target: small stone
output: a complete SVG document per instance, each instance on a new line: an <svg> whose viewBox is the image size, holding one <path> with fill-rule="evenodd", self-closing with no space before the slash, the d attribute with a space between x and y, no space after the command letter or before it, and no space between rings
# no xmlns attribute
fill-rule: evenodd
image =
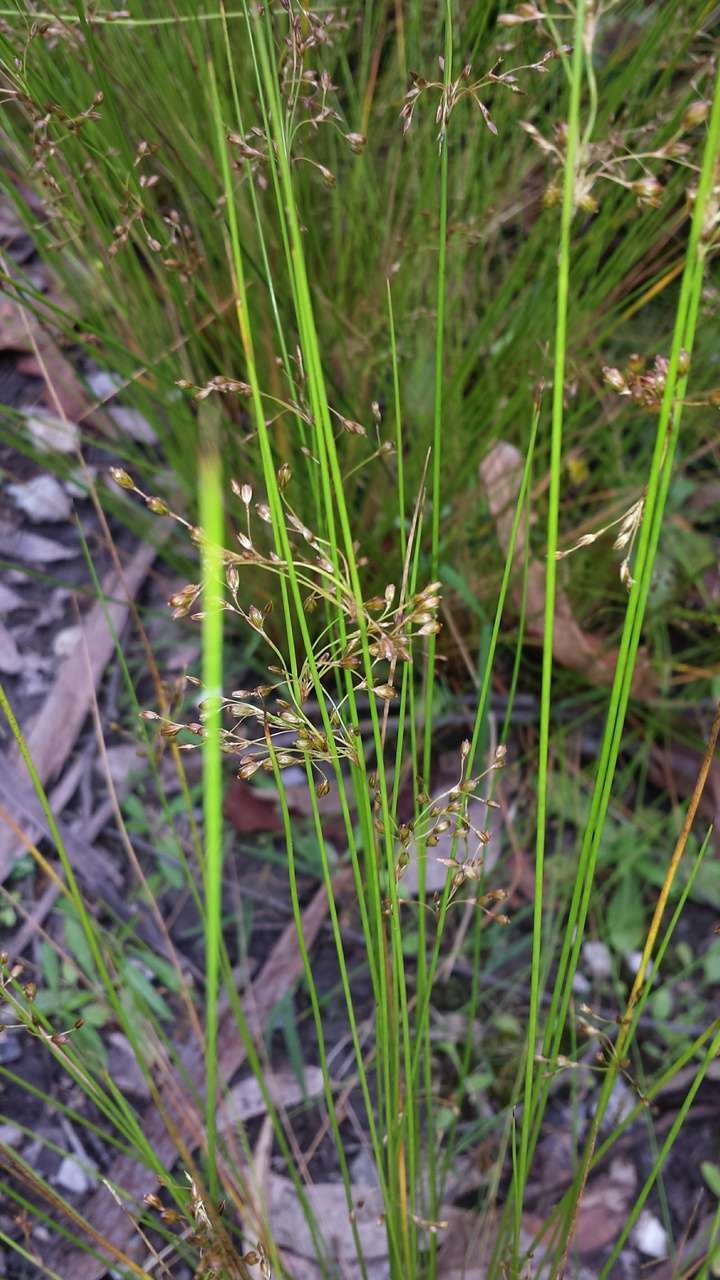
<svg viewBox="0 0 720 1280"><path fill-rule="evenodd" d="M114 406L109 409L110 415L123 434L129 436L138 443L149 445L157 445L157 436L143 414L133 408L122 406Z"/></svg>
<svg viewBox="0 0 720 1280"><path fill-rule="evenodd" d="M587 995L592 991L592 986L588 978L577 970L573 978L572 989L575 994L583 996Z"/></svg>
<svg viewBox="0 0 720 1280"><path fill-rule="evenodd" d="M646 1209L641 1212L636 1225L632 1233L633 1242L639 1251L646 1256L656 1259L662 1259L666 1257L668 1252L668 1240L666 1231L659 1219L650 1211Z"/></svg>
<svg viewBox="0 0 720 1280"><path fill-rule="evenodd" d="M112 397L118 390L123 380L118 376L101 369L96 369L87 374L86 380L88 387L98 401L104 401Z"/></svg>
<svg viewBox="0 0 720 1280"><path fill-rule="evenodd" d="M609 949L604 942L593 940L584 942L582 949L582 956L585 967L594 979L608 979L612 973L612 963Z"/></svg>
<svg viewBox="0 0 720 1280"><path fill-rule="evenodd" d="M24 483L11 484L7 486L7 492L17 507L35 523L63 521L70 517L72 510L72 501L56 477L43 473Z"/></svg>
<svg viewBox="0 0 720 1280"><path fill-rule="evenodd" d="M356 1185L375 1187L379 1186L379 1182L375 1163L370 1152L366 1147L362 1147L349 1163L349 1172L352 1183Z"/></svg>
<svg viewBox="0 0 720 1280"><path fill-rule="evenodd" d="M74 1157L66 1156L62 1161L53 1181L67 1190L79 1194L84 1194L89 1189L91 1182L85 1170Z"/></svg>
<svg viewBox="0 0 720 1280"><path fill-rule="evenodd" d="M51 414L41 414L34 413L26 415L27 429L36 447L44 451L65 454L76 452L80 444L80 434L79 427L74 423Z"/></svg>
<svg viewBox="0 0 720 1280"><path fill-rule="evenodd" d="M23 1133L18 1127L11 1124L0 1125L0 1143L9 1146L18 1146L23 1137Z"/></svg>
<svg viewBox="0 0 720 1280"><path fill-rule="evenodd" d="M618 1078L613 1086L603 1123L603 1131L610 1130L622 1122L633 1109L637 1100L635 1093L623 1079Z"/></svg>
<svg viewBox="0 0 720 1280"><path fill-rule="evenodd" d="M122 1092L146 1099L150 1099L150 1088L135 1057L132 1047L126 1037L121 1032L111 1032L109 1038L108 1066L109 1074L114 1083Z"/></svg>
<svg viewBox="0 0 720 1280"><path fill-rule="evenodd" d="M22 1049L17 1034L11 1031L5 1031L0 1037L0 1064L6 1065L11 1064L21 1058L22 1054Z"/></svg>
<svg viewBox="0 0 720 1280"><path fill-rule="evenodd" d="M64 481L64 487L70 496L77 499L84 499L88 497L88 481L94 482L97 477L98 467L90 465L85 467L85 469L78 468L67 476Z"/></svg>
<svg viewBox="0 0 720 1280"><path fill-rule="evenodd" d="M103 370L95 370L88 375L87 380L88 386L99 401L110 402L103 406L124 435L128 435L137 442L150 445L157 444L157 437L144 415L135 409L114 403L114 397L122 386L122 379Z"/></svg>
<svg viewBox="0 0 720 1280"><path fill-rule="evenodd" d="M58 632L54 638L52 645L53 651L56 656L63 658L69 656L77 647L80 642L82 631L78 625L64 628Z"/></svg>
<svg viewBox="0 0 720 1280"><path fill-rule="evenodd" d="M643 953L639 950L632 950L625 954L624 959L629 971L633 976L636 975L642 962ZM648 964L646 972L648 976L653 972L653 963L651 959Z"/></svg>
<svg viewBox="0 0 720 1280"><path fill-rule="evenodd" d="M14 610L20 607L24 604L22 597L8 586L0 581L0 617L5 616Z"/></svg>

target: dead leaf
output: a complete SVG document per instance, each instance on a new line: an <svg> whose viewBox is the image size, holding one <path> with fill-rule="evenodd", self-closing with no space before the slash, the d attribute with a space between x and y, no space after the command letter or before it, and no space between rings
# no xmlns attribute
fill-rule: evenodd
<svg viewBox="0 0 720 1280"><path fill-rule="evenodd" d="M265 1113L266 1105L260 1084L255 1076L248 1076L230 1089L225 1096L218 1111L218 1125L222 1131ZM323 1089L322 1071L318 1068L310 1066L304 1069L304 1091L293 1071L284 1069L266 1075L263 1082L274 1102L287 1108L296 1105L305 1099L321 1096Z"/></svg>
<svg viewBox="0 0 720 1280"><path fill-rule="evenodd" d="M571 670L578 671L594 684L607 684L613 681L617 659L617 650L609 647L605 641L582 630L574 616L567 595L559 587L556 592L553 640L553 653L556 661ZM505 553L509 546L515 506L524 463L521 453L507 442L499 442L480 465L480 474L501 547ZM531 559L528 567L526 632L537 641L543 639L546 575L545 566ZM639 651L631 689L635 697L649 698L655 689L655 681L645 651ZM513 564L517 571L522 570L524 558L525 521L522 516L519 525ZM515 598L519 601L520 587L515 589Z"/></svg>
<svg viewBox="0 0 720 1280"><path fill-rule="evenodd" d="M67 521L72 514L72 503L70 497L56 477L48 473L42 473L25 482L7 485L6 490L15 505L34 523Z"/></svg>
<svg viewBox="0 0 720 1280"><path fill-rule="evenodd" d="M9 675L17 674L22 668L22 659L13 636L0 621L0 672Z"/></svg>
<svg viewBox="0 0 720 1280"><path fill-rule="evenodd" d="M71 421L50 413L41 414L34 412L25 414L25 423L27 431L36 447L45 452L67 454L76 452L80 445L80 433L77 424Z"/></svg>
<svg viewBox="0 0 720 1280"><path fill-rule="evenodd" d="M0 349L28 353L16 363L21 372L42 378L45 383L44 397L49 408L73 421L79 421L89 409L87 397L71 364L63 354L55 340L29 308L25 308L6 295L0 298Z"/></svg>
<svg viewBox="0 0 720 1280"><path fill-rule="evenodd" d="M26 734L27 746L41 781L45 783L57 774L64 764L78 736L90 709L94 689L88 680L87 660L84 646L80 646L60 663L57 677L43 705ZM86 640L93 683L95 688L114 650L113 635L108 626L108 616L116 633L121 631L130 607L121 597L125 590L134 596L144 580L157 553L153 546L141 544L123 573L124 583L113 569L106 577L102 587L107 602L95 604L83 620L82 625ZM0 882L4 881L15 859L22 851L15 834L7 828L0 828ZM16 749L12 758L15 763L20 758Z"/></svg>
<svg viewBox="0 0 720 1280"><path fill-rule="evenodd" d="M298 979L303 969L294 926L293 922L286 927L260 972L244 996L243 1003L253 1035L260 1035L271 1009ZM204 1142L204 1124L193 1095L184 1082L201 1097L206 1077L203 1047L190 1037L178 1050L182 1073L162 1082L161 1092L171 1118L189 1147L195 1149ZM110 1202L104 1189L99 1189L83 1207L84 1217L98 1225L104 1237L122 1249L131 1238L135 1229L124 1208ZM225 996L221 1003L218 1040L219 1054L218 1070L220 1079L230 1079L244 1062L247 1053ZM74 1280L103 1280L109 1263L61 1243L44 1260L63 1276L72 1276ZM155 1190L154 1174L129 1157L123 1156L114 1161L106 1176L113 1185L123 1188L129 1198L139 1203L146 1192ZM157 1110L148 1108L141 1120L144 1131L158 1161L171 1169L176 1159L175 1143ZM303 913L303 936L308 949L312 946L328 911L325 888L320 888ZM343 873L334 880L334 893L339 897L352 878Z"/></svg>
<svg viewBox="0 0 720 1280"><path fill-rule="evenodd" d="M6 616L11 612L23 606L24 602L21 596L10 587L0 582L0 616Z"/></svg>
<svg viewBox="0 0 720 1280"><path fill-rule="evenodd" d="M41 836L50 838L50 829L33 787L17 762L0 758L0 851L0 881L4 880L12 867L16 855L23 852L25 847L20 841L17 834L8 823L8 817L12 818L18 827L35 841ZM81 882L94 893L102 885L105 901L112 902L112 890L118 891L122 883L122 875L111 858L57 818L56 824L71 863Z"/></svg>
<svg viewBox="0 0 720 1280"><path fill-rule="evenodd" d="M0 521L0 555L12 560L30 563L48 564L75 558L79 553L79 546L69 547L38 534L32 533L19 528L7 521Z"/></svg>
<svg viewBox="0 0 720 1280"><path fill-rule="evenodd" d="M294 1280L314 1280L324 1274L317 1261L317 1253L308 1224L291 1179L275 1176L270 1180L269 1215L272 1234ZM319 1225L321 1234L340 1275L358 1280L361 1274L343 1183L315 1183L304 1190ZM352 1189L356 1223L368 1274L375 1280L385 1280L389 1275L386 1230L381 1217L383 1207L378 1187L357 1187Z"/></svg>
<svg viewBox="0 0 720 1280"><path fill-rule="evenodd" d="M634 1164L629 1160L617 1156L611 1163L607 1173L599 1175L588 1185L581 1203L572 1247L582 1255L589 1254L612 1243L616 1239L626 1220L637 1183L637 1172Z"/></svg>
<svg viewBox="0 0 720 1280"><path fill-rule="evenodd" d="M256 832L282 832L282 822L277 806L277 799L273 792L262 792L241 779L235 778L230 784L225 793L223 811L225 818L230 821L238 833L245 834Z"/></svg>

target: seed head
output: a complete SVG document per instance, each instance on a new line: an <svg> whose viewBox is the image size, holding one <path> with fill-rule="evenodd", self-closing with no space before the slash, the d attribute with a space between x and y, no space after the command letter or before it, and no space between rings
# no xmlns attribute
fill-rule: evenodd
<svg viewBox="0 0 720 1280"><path fill-rule="evenodd" d="M146 499L146 504L149 510L158 515L163 516L167 516L170 514L170 510L164 500L156 496L152 496L147 498Z"/></svg>
<svg viewBox="0 0 720 1280"><path fill-rule="evenodd" d="M696 100L687 107L682 119L682 129L689 130L695 128L706 120L709 114L710 104L707 100Z"/></svg>
<svg viewBox="0 0 720 1280"><path fill-rule="evenodd" d="M389 702L396 696L395 689L389 684L382 684L374 687L373 691L382 701Z"/></svg>
<svg viewBox="0 0 720 1280"><path fill-rule="evenodd" d="M126 489L134 489L135 485L134 481L128 472L122 468L114 466L108 470L113 481L119 486Z"/></svg>
<svg viewBox="0 0 720 1280"><path fill-rule="evenodd" d="M360 154L366 146L367 138L361 133L355 132L345 133L345 139L348 143L352 151L356 154Z"/></svg>
<svg viewBox="0 0 720 1280"><path fill-rule="evenodd" d="M604 380L612 389L620 394L626 393L628 389L625 378L619 369L612 367L604 366L602 370Z"/></svg>
<svg viewBox="0 0 720 1280"><path fill-rule="evenodd" d="M659 207L662 201L663 192L663 188L659 181L651 175L647 175L631 184L631 189L638 198L638 203L644 206L653 207Z"/></svg>
<svg viewBox="0 0 720 1280"><path fill-rule="evenodd" d="M281 490L284 490L288 485L292 477L292 472L289 464L283 463L280 467L277 474L278 483Z"/></svg>

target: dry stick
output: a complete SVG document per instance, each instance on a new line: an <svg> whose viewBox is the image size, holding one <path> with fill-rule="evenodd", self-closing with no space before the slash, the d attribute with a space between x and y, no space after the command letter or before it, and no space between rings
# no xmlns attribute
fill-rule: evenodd
<svg viewBox="0 0 720 1280"><path fill-rule="evenodd" d="M642 989L669 895L693 825L711 767L720 734L720 703L718 703L714 720L685 818L678 836L659 896L645 943L640 964L621 1021L610 1070L615 1073L628 1047L632 1034L632 1014ZM598 1109L594 1118L583 1166L581 1182L574 1203L559 1271L563 1274L570 1245L576 1226L580 1204L586 1185L603 1113Z"/></svg>

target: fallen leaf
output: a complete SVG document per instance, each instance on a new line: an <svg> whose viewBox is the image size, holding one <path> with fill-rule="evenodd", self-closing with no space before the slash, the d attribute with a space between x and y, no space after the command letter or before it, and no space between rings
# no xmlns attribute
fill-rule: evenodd
<svg viewBox="0 0 720 1280"><path fill-rule="evenodd" d="M295 926L292 922L284 930L258 975L244 994L243 1003L253 1036L260 1036L270 1010L295 983L303 970ZM164 1078L160 1086L172 1124L177 1125L185 1143L193 1150L205 1142L204 1119L197 1109L196 1097L202 1093L206 1078L203 1046L191 1037L177 1049L182 1069L169 1080ZM135 1226L124 1209L110 1200L103 1187L93 1194L82 1209L87 1220L98 1224L103 1236L122 1249L132 1238ZM245 1060L246 1051L227 998L222 997L218 1035L219 1054L218 1073L220 1079L231 1079ZM44 1260L62 1276L72 1276L74 1280L102 1280L110 1263L60 1242ZM141 1201L144 1194L157 1186L153 1173L128 1156L121 1156L113 1162L106 1176L113 1185L123 1189L130 1200ZM174 1139L165 1127L161 1114L149 1107L141 1118L142 1127L158 1161L171 1170L177 1157ZM302 930L306 946L311 947L327 914L326 889L320 888L303 912ZM352 878L342 872L334 881L334 894L339 897Z"/></svg>
<svg viewBox="0 0 720 1280"><path fill-rule="evenodd" d="M122 434L130 437L139 443L150 445L157 445L157 436L150 424L141 412L131 407L110 403L123 387L123 380L115 375L99 369L91 371L86 379L88 386L102 407L107 407L108 416L116 425Z"/></svg>
<svg viewBox="0 0 720 1280"><path fill-rule="evenodd" d="M266 1104L260 1084L255 1076L248 1076L230 1089L225 1096L218 1110L218 1125L222 1131L266 1113ZM274 1102L287 1108L296 1105L305 1099L320 1096L323 1090L323 1079L321 1069L306 1065L304 1073L305 1091L301 1086L295 1073L290 1070L281 1070L267 1074L264 1078L264 1084Z"/></svg>
<svg viewBox="0 0 720 1280"><path fill-rule="evenodd" d="M23 530L8 522L0 521L0 554L10 559L31 563L48 564L75 558L79 553L79 547L75 546L69 547L40 535Z"/></svg>
<svg viewBox="0 0 720 1280"><path fill-rule="evenodd" d="M32 442L38 449L50 453L68 454L76 452L80 445L80 432L76 423L51 413L43 414L34 412L25 414L25 425Z"/></svg>
<svg viewBox="0 0 720 1280"><path fill-rule="evenodd" d="M36 476L25 482L6 485L6 491L14 503L33 523L56 522L68 520L72 512L72 500L55 476L45 473Z"/></svg>
<svg viewBox="0 0 720 1280"><path fill-rule="evenodd" d="M18 608L23 606L24 602L21 596L10 587L0 582L0 616L5 616Z"/></svg>
<svg viewBox="0 0 720 1280"><path fill-rule="evenodd" d="M240 779L235 778L226 790L223 808L224 817L230 821L238 833L245 834L256 832L282 832L282 822L277 805L277 798L273 792L262 792Z"/></svg>
<svg viewBox="0 0 720 1280"><path fill-rule="evenodd" d="M0 672L9 675L17 674L22 668L22 659L13 636L0 621Z"/></svg>
<svg viewBox="0 0 720 1280"><path fill-rule="evenodd" d="M4 810L0 815L0 882L4 880L12 866L15 856L24 851L24 845L6 821L10 816L22 830L36 839L40 834L47 838L50 834L49 826L33 787L16 762L0 757L0 809ZM122 885L122 873L112 859L103 851L94 847L84 835L80 835L56 817L56 824L70 861L83 885L93 893L102 885L105 900L111 902L111 891ZM58 785L57 791L63 786L64 778Z"/></svg>
<svg viewBox="0 0 720 1280"><path fill-rule="evenodd" d="M141 412L131 407L121 406L114 406L109 409L109 416L118 427L121 435L127 436L139 443L147 445L154 445L158 443L157 436L150 424Z"/></svg>
<svg viewBox="0 0 720 1280"><path fill-rule="evenodd" d="M571 670L578 671L594 684L609 684L614 677L618 651L598 637L585 632L576 621L568 598L561 588L556 589L553 640L553 654L556 661ZM509 547L516 500L524 464L521 453L507 442L499 442L480 464L480 474L501 547L505 553ZM526 630L530 637L540 641L543 637L546 578L545 566L531 559L528 568ZM655 681L645 651L639 651L634 673L632 691L635 697L648 699L655 689ZM517 571L522 571L524 559L525 521L521 516L514 555L514 566ZM520 590L518 586L514 595L519 601Z"/></svg>
<svg viewBox="0 0 720 1280"><path fill-rule="evenodd" d="M294 1280L312 1280L324 1274L316 1261L317 1253L309 1226L291 1179L275 1176L270 1180L269 1215L273 1237L281 1252L291 1264L288 1269ZM339 1274L359 1280L361 1273L344 1187L340 1182L315 1184L305 1188L305 1193L319 1225L321 1235ZM368 1273L375 1280L385 1280L389 1275L386 1230L382 1220L382 1202L379 1189L371 1187L354 1187L352 1196L358 1233Z"/></svg>
<svg viewBox="0 0 720 1280"><path fill-rule="evenodd" d="M56 775L64 764L78 736L90 709L93 692L114 650L113 627L116 634L121 631L130 607L122 597L126 591L134 596L144 580L157 553L155 547L142 543L124 570L122 580L113 569L102 583L105 603L96 603L81 622L88 652L82 644L61 662L53 687L29 729L25 733L27 746L41 781L45 783ZM7 828L0 830L0 883L4 880L15 859L23 850L14 832ZM11 758L14 764L20 758L16 749Z"/></svg>
<svg viewBox="0 0 720 1280"><path fill-rule="evenodd" d="M0 298L0 349L27 352L17 363L17 369L27 375L42 378L44 382L44 397L50 409L71 421L79 421L89 409L87 398L73 367L61 351L55 340L29 308L24 308L6 295Z"/></svg>

